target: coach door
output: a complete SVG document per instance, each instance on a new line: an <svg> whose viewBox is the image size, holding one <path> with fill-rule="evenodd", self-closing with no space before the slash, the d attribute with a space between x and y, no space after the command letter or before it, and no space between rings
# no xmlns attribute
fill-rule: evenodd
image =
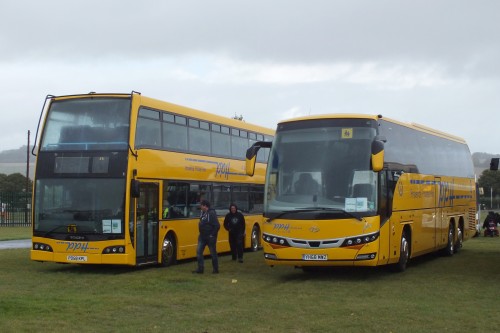
<svg viewBox="0 0 500 333"><path fill-rule="evenodd" d="M136 228L136 256L137 254L136 262L139 266L141 264L157 262L158 258L158 220L159 216L158 211L159 208L158 203L159 185L155 183L140 182L140 195L136 202L136 219L137 223Z"/></svg>

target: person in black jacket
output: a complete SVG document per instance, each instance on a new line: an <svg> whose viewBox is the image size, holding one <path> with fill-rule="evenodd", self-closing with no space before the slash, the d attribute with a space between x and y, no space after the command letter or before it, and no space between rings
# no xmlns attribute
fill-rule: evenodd
<svg viewBox="0 0 500 333"><path fill-rule="evenodd" d="M491 236L491 237L495 236L499 236L499 232L497 228L497 226L500 222L500 218L499 214L492 211L489 211L489 212L483 223L484 236Z"/></svg>
<svg viewBox="0 0 500 333"><path fill-rule="evenodd" d="M239 263L243 263L243 245L245 233L245 219L242 213L238 211L236 204L232 203L229 208L229 213L225 216L224 223L224 227L229 233L229 242L232 256L232 260L238 259Z"/></svg>
<svg viewBox="0 0 500 333"><path fill-rule="evenodd" d="M192 272L198 274L203 274L204 270L204 258L203 253L206 246L208 246L212 260L213 273L219 273L218 258L216 249L217 237L220 226L215 210L210 208L210 203L206 200L202 200L200 204L201 214L199 224L199 233L197 251L197 255L198 269Z"/></svg>

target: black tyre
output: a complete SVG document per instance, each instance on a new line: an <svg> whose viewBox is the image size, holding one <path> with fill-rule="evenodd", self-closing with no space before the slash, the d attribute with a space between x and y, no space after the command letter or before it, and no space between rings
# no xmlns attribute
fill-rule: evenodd
<svg viewBox="0 0 500 333"><path fill-rule="evenodd" d="M410 245L405 231L404 230L401 237L400 250L400 255L398 263L394 264L393 266L393 270L397 272L401 272L405 271L410 257Z"/></svg>
<svg viewBox="0 0 500 333"><path fill-rule="evenodd" d="M444 254L447 256L453 256L453 255L455 251L455 244L454 237L455 233L453 225L450 225L448 233L448 239L446 248L444 250Z"/></svg>
<svg viewBox="0 0 500 333"><path fill-rule="evenodd" d="M163 241L162 248L162 258L161 265L165 267L171 266L172 265L176 263L176 245L174 236L171 234L167 234L167 235Z"/></svg>
<svg viewBox="0 0 500 333"><path fill-rule="evenodd" d="M457 253L459 252L463 245L463 235L462 228L459 226L457 230L457 239L454 245L454 252Z"/></svg>
<svg viewBox="0 0 500 333"><path fill-rule="evenodd" d="M252 229L250 241L251 241L251 251L254 252L258 251L260 249L261 245L261 241L260 228L257 226L259 225L254 225Z"/></svg>

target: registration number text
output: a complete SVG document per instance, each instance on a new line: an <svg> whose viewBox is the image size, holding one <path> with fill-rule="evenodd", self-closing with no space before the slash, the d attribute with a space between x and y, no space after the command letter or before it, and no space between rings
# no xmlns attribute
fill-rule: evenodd
<svg viewBox="0 0 500 333"><path fill-rule="evenodd" d="M328 256L325 254L303 254L302 257L303 260L314 261L323 261L328 260Z"/></svg>

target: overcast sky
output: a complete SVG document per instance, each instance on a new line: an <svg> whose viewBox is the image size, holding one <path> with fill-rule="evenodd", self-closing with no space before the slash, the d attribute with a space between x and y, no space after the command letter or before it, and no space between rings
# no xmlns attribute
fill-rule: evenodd
<svg viewBox="0 0 500 333"><path fill-rule="evenodd" d="M279 120L310 114L349 113L377 114L407 122L415 122L463 137L467 141L472 152L500 153L500 0L421 0L417 1L337 0L157 0L81 0L0 0L0 98L1 112L0 150L13 149L26 145L28 129L33 143L41 109L46 95L61 95L94 92L139 92L147 96L226 116L242 115L247 122L274 128Z"/></svg>

